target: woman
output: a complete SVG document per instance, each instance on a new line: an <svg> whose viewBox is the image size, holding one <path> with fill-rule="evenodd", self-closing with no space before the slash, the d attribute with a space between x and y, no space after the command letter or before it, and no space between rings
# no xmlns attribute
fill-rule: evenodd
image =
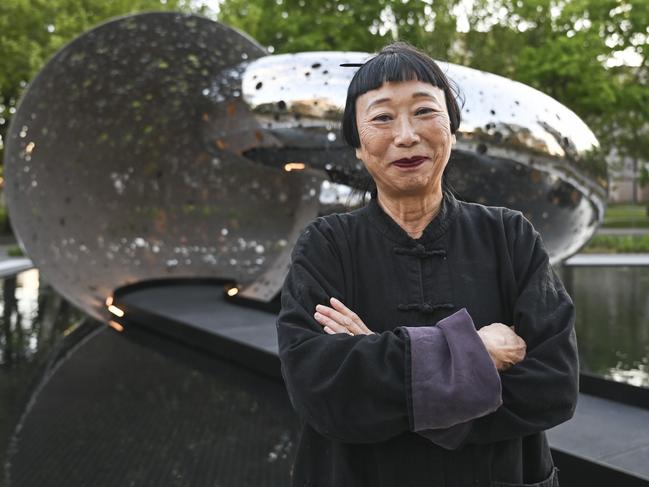
<svg viewBox="0 0 649 487"><path fill-rule="evenodd" d="M514 485L555 486L559 483L543 431L571 418L576 404L578 371L572 302L553 271L538 233L518 211L461 202L443 188L442 179L460 121L460 111L447 79L431 58L410 46L398 43L388 46L359 69L350 83L343 122L343 135L376 183L369 205L350 213L325 216L309 225L296 244L291 267L282 292L282 307L277 324L282 373L292 402L304 423L293 470L293 486L493 486Z"/></svg>

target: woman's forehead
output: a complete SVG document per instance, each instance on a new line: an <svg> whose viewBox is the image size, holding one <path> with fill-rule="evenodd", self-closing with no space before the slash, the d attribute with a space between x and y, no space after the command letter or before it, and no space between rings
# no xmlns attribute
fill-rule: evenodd
<svg viewBox="0 0 649 487"><path fill-rule="evenodd" d="M357 108L369 109L380 104L393 103L409 103L414 100L423 99L427 99L435 101L444 106L445 102L444 91L440 88L429 83L415 80L410 81L386 82L376 89L368 91L357 98Z"/></svg>

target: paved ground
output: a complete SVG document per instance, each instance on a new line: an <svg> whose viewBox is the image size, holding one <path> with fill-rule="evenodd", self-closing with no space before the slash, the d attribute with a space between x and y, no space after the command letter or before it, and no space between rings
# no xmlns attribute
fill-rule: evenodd
<svg viewBox="0 0 649 487"><path fill-rule="evenodd" d="M12 247L17 245L13 237L0 236L0 261L10 258L8 254L8 250Z"/></svg>
<svg viewBox="0 0 649 487"><path fill-rule="evenodd" d="M580 266L594 267L595 266L620 266L649 265L649 253L629 253L609 254L582 253L576 254L564 261L565 264L571 267Z"/></svg>
<svg viewBox="0 0 649 487"><path fill-rule="evenodd" d="M576 412L571 420L550 430L548 435L551 446L562 451L606 465L612 468L628 472L649 481L649 428L649 410L631 406L585 394L580 394Z"/></svg>
<svg viewBox="0 0 649 487"><path fill-rule="evenodd" d="M599 235L614 235L618 236L627 235L636 235L640 236L649 234L649 228L600 228L596 233Z"/></svg>
<svg viewBox="0 0 649 487"><path fill-rule="evenodd" d="M15 241L0 237L0 278L2 278L33 267L31 260L25 257L15 257L9 256L8 252L10 248L16 245Z"/></svg>

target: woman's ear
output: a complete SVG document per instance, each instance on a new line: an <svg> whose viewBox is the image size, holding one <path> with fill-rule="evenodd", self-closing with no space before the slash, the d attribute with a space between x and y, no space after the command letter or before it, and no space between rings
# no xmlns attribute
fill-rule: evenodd
<svg viewBox="0 0 649 487"><path fill-rule="evenodd" d="M362 160L361 157L362 152L360 146L357 148L355 148L355 154L357 159Z"/></svg>
<svg viewBox="0 0 649 487"><path fill-rule="evenodd" d="M452 134L452 145L453 147L456 143L456 135L454 134Z"/></svg>

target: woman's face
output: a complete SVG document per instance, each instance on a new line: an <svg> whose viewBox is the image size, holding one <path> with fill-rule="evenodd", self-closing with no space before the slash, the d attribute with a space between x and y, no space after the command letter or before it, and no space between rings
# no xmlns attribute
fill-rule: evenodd
<svg viewBox="0 0 649 487"><path fill-rule="evenodd" d="M417 80L402 82L389 82L358 97L356 101L356 119L361 146L356 149L356 156L362 161L375 182L380 193L394 197L430 194L441 189L442 175L450 156L451 148L456 138L451 132L449 115L446 106L444 92L439 88Z"/></svg>

